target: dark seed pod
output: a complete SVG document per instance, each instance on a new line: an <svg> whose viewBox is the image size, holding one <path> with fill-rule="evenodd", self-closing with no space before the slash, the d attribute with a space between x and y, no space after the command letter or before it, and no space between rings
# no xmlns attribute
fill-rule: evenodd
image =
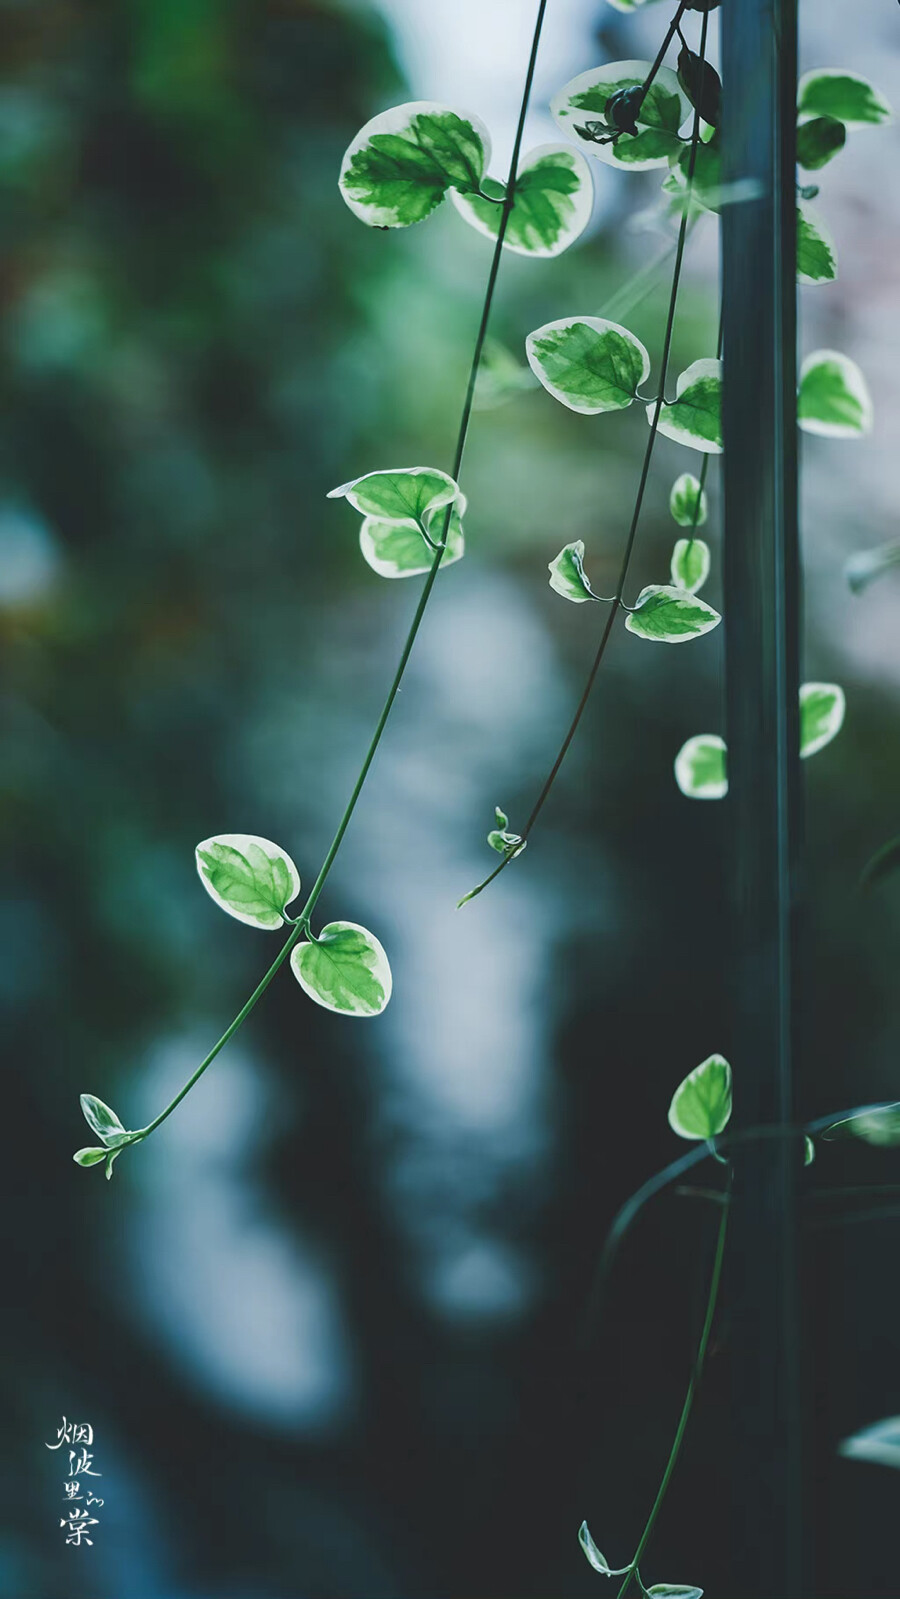
<svg viewBox="0 0 900 1599"><path fill-rule="evenodd" d="M678 76L680 84L691 102L699 111L704 121L713 127L718 127L721 111L721 82L715 69L684 45L678 57Z"/></svg>
<svg viewBox="0 0 900 1599"><path fill-rule="evenodd" d="M634 135L638 134L637 118L644 100L644 90L640 85L631 88L619 90L607 100L605 107L605 115L611 126L619 131Z"/></svg>

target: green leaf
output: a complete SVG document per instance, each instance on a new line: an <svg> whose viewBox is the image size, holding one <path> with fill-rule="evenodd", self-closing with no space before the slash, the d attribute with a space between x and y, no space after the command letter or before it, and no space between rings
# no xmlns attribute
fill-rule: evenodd
<svg viewBox="0 0 900 1599"><path fill-rule="evenodd" d="M123 1124L114 1111L95 1095L82 1093L80 1097L81 1110L89 1127L105 1144L109 1144L118 1135L128 1136Z"/></svg>
<svg viewBox="0 0 900 1599"><path fill-rule="evenodd" d="M622 1575L631 1568L611 1568L595 1543L589 1531L586 1521L583 1521L579 1529L578 1538L583 1551L593 1569L606 1576Z"/></svg>
<svg viewBox="0 0 900 1599"><path fill-rule="evenodd" d="M830 1125L820 1135L823 1140L832 1141L855 1139L876 1147L894 1147L900 1144L900 1102L864 1110Z"/></svg>
<svg viewBox="0 0 900 1599"><path fill-rule="evenodd" d="M195 852L198 874L208 893L222 909L242 922L268 930L274 930L282 926L284 910L300 891L300 879L294 862L277 844L256 835L230 834L211 837L198 845Z"/></svg>
<svg viewBox="0 0 900 1599"><path fill-rule="evenodd" d="M398 578L423 574L431 570L436 552L426 540L419 525L411 519L401 522L368 517L363 520L360 531L360 547L365 560L376 573L387 578ZM458 502L452 507L445 551L440 564L442 570L462 558L465 548L462 520L465 508L465 497L461 494ZM446 506L427 514L423 520L433 544L442 538Z"/></svg>
<svg viewBox="0 0 900 1599"><path fill-rule="evenodd" d="M732 1074L730 1065L721 1055L715 1054L705 1060L684 1079L673 1096L668 1113L669 1124L678 1135L686 1139L710 1139L721 1133L729 1121L732 1111Z"/></svg>
<svg viewBox="0 0 900 1599"><path fill-rule="evenodd" d="M383 228L404 227L423 220L439 205L450 187L465 192L478 191L490 153L490 139L486 127L478 118L435 103L420 101L397 106L373 118L361 129L344 154L339 180L341 194L353 213L370 226Z"/></svg>
<svg viewBox="0 0 900 1599"><path fill-rule="evenodd" d="M547 391L570 409L583 414L593 414L627 408L636 398L639 387L649 374L650 360L645 346L624 327L601 318L587 316L564 318L547 324L527 335L526 352L530 366Z"/></svg>
<svg viewBox="0 0 900 1599"><path fill-rule="evenodd" d="M706 581L709 575L711 563L711 557L708 545L700 538L678 539L675 545L671 561L671 574L673 585L695 594Z"/></svg>
<svg viewBox="0 0 900 1599"><path fill-rule="evenodd" d="M838 1453L846 1458L856 1459L900 1469L900 1416L886 1418L864 1429L844 1440L838 1445Z"/></svg>
<svg viewBox="0 0 900 1599"><path fill-rule="evenodd" d="M703 453L722 453L721 397L722 391L722 365L718 359L704 358L695 362L679 375L676 386L676 400L661 407L658 428L659 432L678 442L686 444ZM648 421L652 424L656 409L655 402L647 406Z"/></svg>
<svg viewBox="0 0 900 1599"><path fill-rule="evenodd" d="M583 560L585 547L583 540L577 540L565 546L548 566L550 573L550 587L561 596L574 603L582 603L599 598L593 592L584 571Z"/></svg>
<svg viewBox="0 0 900 1599"><path fill-rule="evenodd" d="M388 521L417 520L457 499L461 493L455 481L442 470L426 467L379 470L341 485L328 493L328 499L346 498L353 507L364 515Z"/></svg>
<svg viewBox="0 0 900 1599"><path fill-rule="evenodd" d="M849 587L854 594L859 594L873 581L888 571L900 564L900 540L869 550L858 552L850 557L845 564L844 573Z"/></svg>
<svg viewBox="0 0 900 1599"><path fill-rule="evenodd" d="M651 72L652 62L636 60L609 63L579 75L564 86L551 102L551 111L561 130L587 153L608 164L640 170L667 165L681 150L679 131L691 113L691 105L674 72L664 66L659 69L636 117L637 135L618 133L606 114L607 104L613 96L628 89L642 86Z"/></svg>
<svg viewBox="0 0 900 1599"><path fill-rule="evenodd" d="M857 437L871 431L873 416L872 403L865 380L859 368L852 360L836 351L820 350L808 356L801 367L798 406L798 425L807 432L829 437Z"/></svg>
<svg viewBox="0 0 900 1599"><path fill-rule="evenodd" d="M844 123L831 116L817 116L797 127L797 162L804 170L813 171L821 169L842 149L846 141L846 128Z"/></svg>
<svg viewBox="0 0 900 1599"><path fill-rule="evenodd" d="M106 1180L110 1180L113 1174L113 1166L115 1161L121 1152L121 1149L111 1149L107 1155L105 1171Z"/></svg>
<svg viewBox="0 0 900 1599"><path fill-rule="evenodd" d="M702 1599L704 1589L691 1585L676 1585L664 1583L651 1586L646 1592L655 1599Z"/></svg>
<svg viewBox="0 0 900 1599"><path fill-rule="evenodd" d="M291 953L291 967L299 983L308 995L325 1008L346 1015L368 1017L381 1014L391 997L392 978L387 956L382 946L372 933L357 924L342 921L328 924L315 940L299 943Z"/></svg>
<svg viewBox="0 0 900 1599"><path fill-rule="evenodd" d="M804 1166L807 1167L814 1163L816 1155L816 1148L813 1140L809 1135L805 1135L804 1142Z"/></svg>
<svg viewBox="0 0 900 1599"><path fill-rule="evenodd" d="M508 817L499 807L495 807L495 816L497 827L489 832L487 836L487 841L490 847L499 853L504 855L513 852L520 853L519 847L525 847L522 836L508 830Z"/></svg>
<svg viewBox="0 0 900 1599"><path fill-rule="evenodd" d="M108 1152L105 1147L85 1147L77 1151L73 1156L73 1161L83 1167L88 1167L98 1164L107 1158Z"/></svg>
<svg viewBox="0 0 900 1599"><path fill-rule="evenodd" d="M811 117L825 116L837 119L850 129L885 123L891 120L892 112L889 103L865 78L842 69L820 69L806 74L800 79L798 87L798 110L801 115Z"/></svg>
<svg viewBox="0 0 900 1599"><path fill-rule="evenodd" d="M809 682L803 685L800 691L800 758L809 757L823 748L837 735L843 724L845 713L845 696L841 686L834 684Z"/></svg>
<svg viewBox="0 0 900 1599"><path fill-rule="evenodd" d="M721 621L721 615L704 601L678 587L649 585L639 595L635 611L626 617L626 628L639 636L655 641L673 643L684 642L708 632Z"/></svg>
<svg viewBox="0 0 900 1599"><path fill-rule="evenodd" d="M725 741L718 735L707 734L694 736L686 741L676 757L674 767L676 783L682 794L692 799L715 800L723 798L728 793L727 764L727 753Z"/></svg>
<svg viewBox="0 0 900 1599"><path fill-rule="evenodd" d="M797 277L800 284L811 285L834 281L837 276L837 260L834 244L821 221L806 204L797 205Z"/></svg>
<svg viewBox="0 0 900 1599"><path fill-rule="evenodd" d="M677 69L678 80L693 106L699 109L703 121L711 127L716 127L720 121L721 101L721 81L715 69L687 46L683 44L678 58Z"/></svg>
<svg viewBox="0 0 900 1599"><path fill-rule="evenodd" d="M561 253L581 235L590 219L593 206L593 184L589 164L579 151L565 145L545 144L529 152L519 169L514 198L503 246L516 253L539 257L552 257ZM502 205L471 194L464 195L455 191L450 195L454 205L465 220L489 238L496 239L503 211Z"/></svg>
<svg viewBox="0 0 900 1599"><path fill-rule="evenodd" d="M708 504L706 495L697 477L689 473L683 473L675 482L670 492L669 507L671 515L678 525L689 528L701 527L706 522L708 513Z"/></svg>

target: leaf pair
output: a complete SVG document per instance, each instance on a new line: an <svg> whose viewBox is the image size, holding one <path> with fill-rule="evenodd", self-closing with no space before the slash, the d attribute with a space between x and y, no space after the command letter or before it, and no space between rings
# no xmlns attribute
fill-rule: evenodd
<svg viewBox="0 0 900 1599"><path fill-rule="evenodd" d="M657 642L678 643L700 636L715 627L721 620L720 614L696 595L689 583L680 581L682 573L696 577L696 588L704 581L709 569L709 552L703 541L678 541L672 560L673 585L649 585L640 592L635 609L626 616L626 629L638 636ZM584 542L577 540L563 548L549 565L551 587L564 598L574 603L603 600L592 589L584 569Z"/></svg>
<svg viewBox="0 0 900 1599"><path fill-rule="evenodd" d="M449 194L459 214L479 232L497 238L506 198L505 184L485 177L491 146L488 130L478 117L424 100L401 105L378 115L362 128L345 153L339 179L340 192L353 213L370 226L385 228L406 227L427 218ZM527 153L517 173L515 192L504 237L504 247L524 255L546 257L558 255L580 236L589 221L593 204L593 188L589 166L580 153L566 145L545 144Z"/></svg>
<svg viewBox="0 0 900 1599"><path fill-rule="evenodd" d="M593 1569L608 1577L624 1575L633 1569L632 1565L621 1568L611 1568L594 1541L584 1521L579 1530L579 1542L585 1555ZM674 1585L664 1583L654 1585L648 1589L642 1589L644 1593L653 1596L653 1599L703 1599L703 1590L695 1586Z"/></svg>
<svg viewBox="0 0 900 1599"><path fill-rule="evenodd" d="M81 1167L90 1167L105 1161L107 1179L111 1178L114 1163L122 1148L135 1137L134 1133L126 1129L115 1112L97 1097L89 1094L81 1094L80 1101L82 1112L89 1127L101 1141L101 1146L90 1146L78 1150L72 1158Z"/></svg>
<svg viewBox="0 0 900 1599"><path fill-rule="evenodd" d="M530 333L526 340L526 356L537 378L550 394L571 410L590 415L628 408L639 396L639 390L650 374L650 355L641 341L624 326L596 316L573 316L551 322ZM660 407L658 431L704 453L721 453L721 362L712 358L695 361L677 379L675 400ZM656 412L656 401L646 406L648 420L652 425Z"/></svg>
<svg viewBox="0 0 900 1599"><path fill-rule="evenodd" d="M196 847L197 870L207 892L224 911L241 921L265 930L275 930L285 924L287 907L300 892L300 878L292 859L277 844L255 835L229 834L207 839ZM378 1015L388 1004L393 984L385 950L372 933L357 924L342 921L328 924L319 935L297 943L290 956L291 970L305 992L321 1006L341 1014L362 1017Z"/></svg>
<svg viewBox="0 0 900 1599"><path fill-rule="evenodd" d="M378 470L337 487L328 494L329 499L345 498L364 517L360 530L360 548L367 563L378 574L391 579L421 575L430 571L441 543L445 548L439 565L443 568L461 559L465 550L462 520L467 502L454 479L439 469L424 467Z"/></svg>
<svg viewBox="0 0 900 1599"><path fill-rule="evenodd" d="M727 764L727 748L724 740L716 734L695 735L686 741L676 757L674 765L676 783L682 794L692 799L715 800L725 797L728 791ZM843 689L837 684L810 682L800 688L800 756L805 759L820 751L836 737L844 722L846 704Z"/></svg>

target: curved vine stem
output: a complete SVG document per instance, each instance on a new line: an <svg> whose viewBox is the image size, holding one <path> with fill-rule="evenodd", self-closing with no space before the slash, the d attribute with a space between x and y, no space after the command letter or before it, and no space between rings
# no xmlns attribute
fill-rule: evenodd
<svg viewBox="0 0 900 1599"><path fill-rule="evenodd" d="M633 553L663 405L685 247L690 225L691 200L701 121L699 107L694 107L686 194L677 240L662 352L659 386L643 460L633 512L620 566L616 588L585 685L570 724L521 834L523 842L527 841L547 800L576 733L591 695L619 610L623 608L623 596ZM686 0L682 0L644 85L644 95L650 87L686 9ZM464 903L480 894L507 867L514 854L506 856L488 877L466 896ZM709 16L703 12L699 58L705 60Z"/></svg>
<svg viewBox="0 0 900 1599"><path fill-rule="evenodd" d="M440 539L433 544L435 552L380 715L357 778L314 885L281 950L247 1001L178 1094L152 1122L136 1132L130 1142L137 1142L148 1136L171 1114L248 1017L291 952L309 928L309 920L340 849L388 721L445 553L452 512L452 502L446 509ZM505 237L515 198L516 180L523 135L548 0L539 0L500 219L466 386L451 473L454 480L458 481L466 447L476 384L491 315Z"/></svg>
<svg viewBox="0 0 900 1599"><path fill-rule="evenodd" d="M676 1465L703 1370L716 1309L723 1262L730 1207L725 1204L720 1218L705 1315L693 1368L671 1448L659 1487L629 1568L618 1591L617 1599L623 1599L632 1581L651 1536ZM731 1174L729 1169L728 1191L730 1192Z"/></svg>

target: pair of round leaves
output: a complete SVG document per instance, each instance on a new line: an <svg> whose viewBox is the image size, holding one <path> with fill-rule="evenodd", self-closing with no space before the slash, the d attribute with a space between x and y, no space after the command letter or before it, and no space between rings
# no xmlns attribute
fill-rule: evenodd
<svg viewBox="0 0 900 1599"><path fill-rule="evenodd" d="M399 578L426 574L434 563L437 545L444 539L445 523L447 527L445 549L440 564L442 568L462 559L465 549L462 521L467 502L454 479L438 468L418 467L378 470L336 487L326 496L331 499L345 498L364 517L360 530L360 547L367 564L382 577Z"/></svg>
<svg viewBox="0 0 900 1599"><path fill-rule="evenodd" d="M198 875L211 898L228 914L249 925L273 931L284 925L286 908L300 892L300 878L293 860L276 843L255 835L231 834L214 836L200 843L195 850ZM357 924L341 921L328 924L317 937L296 944L290 956L291 969L303 989L317 1003L344 1016L370 1017L384 1011L392 992L392 977L386 953L375 935Z"/></svg>
<svg viewBox="0 0 900 1599"><path fill-rule="evenodd" d="M340 192L353 213L370 226L384 228L406 227L427 218L448 194L461 216L479 232L496 239L504 209L506 185L485 175L492 147L488 130L478 117L434 102L420 101L394 107L370 120L358 133L344 155L339 180ZM504 237L504 246L517 253L543 258L558 255L578 238L589 221L594 204L590 168L581 153L567 145L546 144L527 152L518 169L513 201Z"/></svg>
<svg viewBox="0 0 900 1599"><path fill-rule="evenodd" d="M682 794L692 799L715 800L725 797L728 791L727 764L727 747L720 735L706 734L692 737L684 744L676 757L674 767L676 783ZM823 749L837 736L844 722L846 705L843 688L836 684L809 682L800 688L800 756L805 759Z"/></svg>
<svg viewBox="0 0 900 1599"><path fill-rule="evenodd" d="M611 1568L594 1541L584 1521L579 1530L579 1542L584 1553L593 1569L608 1577L623 1575L633 1569L630 1565L623 1568ZM677 1585L662 1583L643 1590L646 1594L654 1596L654 1599L703 1599L703 1590L693 1585Z"/></svg>
<svg viewBox="0 0 900 1599"><path fill-rule="evenodd" d="M682 581L682 573L695 579L697 588L705 581L709 568L709 550L702 540L680 540L676 546L672 560L672 585L648 585L641 591L634 609L626 618L626 629L638 636L655 642L680 643L707 633L721 621L720 614L698 597L688 583ZM549 565L551 588L573 604L605 599L592 590L584 568L584 542L579 539L565 546Z"/></svg>
<svg viewBox="0 0 900 1599"><path fill-rule="evenodd" d="M532 369L545 389L566 407L580 414L592 415L626 409L639 397L639 390L650 374L650 355L641 341L627 328L602 318L590 316L572 316L548 323L527 335L526 356ZM675 399L659 408L658 431L703 453L722 453L721 401L722 371L718 359L704 359L695 362L677 378ZM655 401L646 405L648 422L653 423L658 408Z"/></svg>

